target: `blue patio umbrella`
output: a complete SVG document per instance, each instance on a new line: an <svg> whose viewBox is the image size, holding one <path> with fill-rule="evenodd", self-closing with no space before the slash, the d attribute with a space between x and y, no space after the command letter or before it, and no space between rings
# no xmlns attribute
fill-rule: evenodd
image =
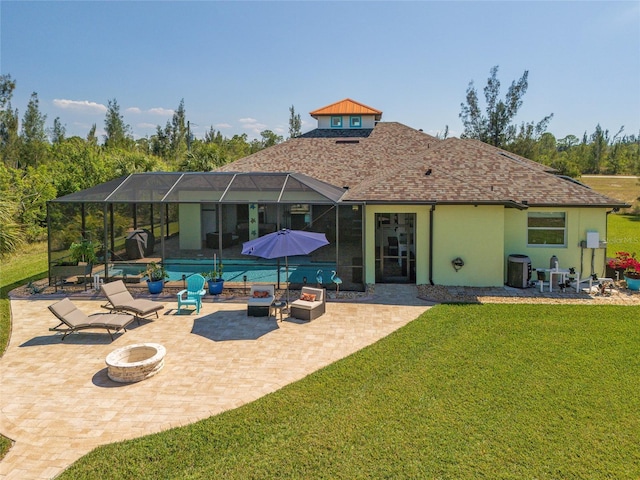
<svg viewBox="0 0 640 480"><path fill-rule="evenodd" d="M321 247L329 244L324 233L309 232L298 230L282 229L277 231L243 243L242 254L255 256L268 259L285 258L285 263L287 282L287 305L289 302L288 261L287 256L306 255Z"/></svg>

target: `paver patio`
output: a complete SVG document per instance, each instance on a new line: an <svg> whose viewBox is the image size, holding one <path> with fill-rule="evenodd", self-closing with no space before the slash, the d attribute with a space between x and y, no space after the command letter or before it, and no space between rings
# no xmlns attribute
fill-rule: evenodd
<svg viewBox="0 0 640 480"><path fill-rule="evenodd" d="M7 479L50 479L98 445L136 437L191 423L247 403L299 379L382 338L420 315L431 303L417 298L416 286L391 286L367 302L329 302L325 315L309 323L286 318L282 323L272 318L247 317L244 300L205 302L200 314L177 314L177 302L168 301L158 320L134 324L112 342L105 330L70 335L61 343L61 335L47 330L57 323L46 308L58 298L34 299L11 299L13 323L10 344L0 363L0 432L14 440L15 444L0 464L0 476ZM110 352L122 346L142 342L152 342L164 345L167 351L164 369L154 377L135 384L118 384L107 378L105 359ZM101 311L99 298L79 295L72 300L86 314Z"/></svg>

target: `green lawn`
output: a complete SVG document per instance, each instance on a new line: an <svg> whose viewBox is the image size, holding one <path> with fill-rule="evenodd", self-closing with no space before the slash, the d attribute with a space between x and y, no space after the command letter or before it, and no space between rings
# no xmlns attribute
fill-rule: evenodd
<svg viewBox="0 0 640 480"><path fill-rule="evenodd" d="M628 209L623 209L623 213L629 213L640 214L640 177L626 176L588 175L583 175L578 179L583 183L600 193L615 199L629 203L632 207Z"/></svg>
<svg viewBox="0 0 640 480"><path fill-rule="evenodd" d="M608 234L607 257L614 257L616 252L620 251L633 252L637 253L638 258L640 258L640 215L627 215L613 214L608 216Z"/></svg>
<svg viewBox="0 0 640 480"><path fill-rule="evenodd" d="M0 265L0 356L4 353L9 339L10 329L10 319L8 294L11 290L32 280L44 279L47 275L47 258L46 243L37 243L26 247L10 257L3 258Z"/></svg>
<svg viewBox="0 0 640 480"><path fill-rule="evenodd" d="M440 305L378 343L255 402L186 427L99 448L77 462L60 477L64 479L110 479L149 478L202 479L217 478L444 478L467 479L637 478L640 474L640 360L638 356L640 307L537 305Z"/></svg>

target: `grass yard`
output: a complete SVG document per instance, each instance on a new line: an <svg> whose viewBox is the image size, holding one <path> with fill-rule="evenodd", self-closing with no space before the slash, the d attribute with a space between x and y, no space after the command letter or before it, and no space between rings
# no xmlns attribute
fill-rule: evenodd
<svg viewBox="0 0 640 480"><path fill-rule="evenodd" d="M627 209L621 213L608 215L608 234L607 257L614 257L617 251L636 252L640 257L640 177L633 177L623 176L617 177L607 176L588 175L580 177L580 181L600 193L626 202L633 205L632 209ZM630 214L631 210L636 214Z"/></svg>
<svg viewBox="0 0 640 480"><path fill-rule="evenodd" d="M10 291L33 280L38 280L44 278L48 275L47 268L47 246L46 242L26 246L18 252L8 257L2 259L0 270L0 356L4 353L9 339L11 325L10 320L10 309L8 295Z"/></svg>
<svg viewBox="0 0 640 480"><path fill-rule="evenodd" d="M640 474L640 360L638 356L640 307L537 305L440 305L385 339L253 403L197 423L147 437L101 447L78 461L59 478L68 479L178 478L183 479L234 478L452 478L459 479L492 478L578 478L582 479L637 478Z"/></svg>
<svg viewBox="0 0 640 480"><path fill-rule="evenodd" d="M640 215L631 215L611 214L608 219L608 232L607 257L614 257L616 252L620 251L633 252L637 253L638 258L640 258Z"/></svg>
<svg viewBox="0 0 640 480"><path fill-rule="evenodd" d="M579 180L598 192L608 196L628 203L632 205L632 209L627 209L622 213L629 213L640 214L640 177L624 176L613 176L583 175Z"/></svg>

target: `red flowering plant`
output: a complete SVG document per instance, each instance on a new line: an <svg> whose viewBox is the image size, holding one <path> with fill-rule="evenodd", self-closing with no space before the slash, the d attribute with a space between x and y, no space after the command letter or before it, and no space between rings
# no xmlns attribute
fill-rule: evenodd
<svg viewBox="0 0 640 480"><path fill-rule="evenodd" d="M636 260L635 253L631 254L627 252L616 252L616 257L611 259L607 262L609 267L615 270L623 270L625 276L634 279L640 279L640 261Z"/></svg>

